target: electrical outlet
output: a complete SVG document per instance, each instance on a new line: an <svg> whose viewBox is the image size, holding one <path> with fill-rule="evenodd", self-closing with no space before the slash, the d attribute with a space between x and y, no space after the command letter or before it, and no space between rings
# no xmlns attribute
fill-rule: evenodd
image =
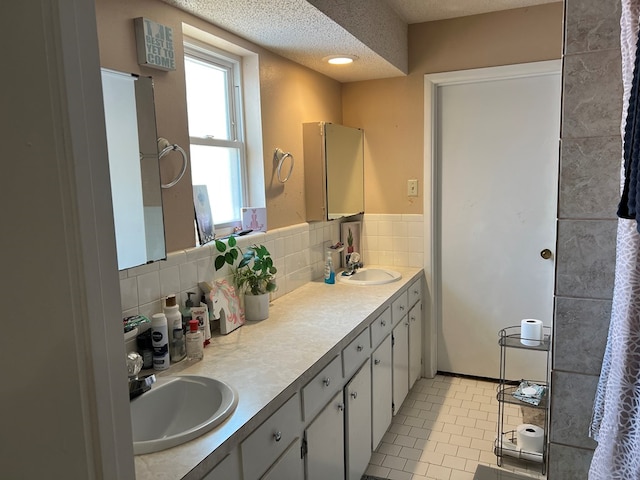
<svg viewBox="0 0 640 480"><path fill-rule="evenodd" d="M407 195L410 196L414 197L418 196L418 180L416 179L409 179L407 185Z"/></svg>

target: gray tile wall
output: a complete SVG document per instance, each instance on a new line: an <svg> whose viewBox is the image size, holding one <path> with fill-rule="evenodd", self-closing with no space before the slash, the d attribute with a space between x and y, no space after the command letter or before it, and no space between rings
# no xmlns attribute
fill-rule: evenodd
<svg viewBox="0 0 640 480"><path fill-rule="evenodd" d="M608 330L615 264L616 211L619 194L621 150L620 123L622 108L621 64L619 38L620 0L565 0L565 40L563 62L563 95L556 273L550 428L550 443L548 479L553 480L585 479L596 443L588 437L588 428Z"/></svg>

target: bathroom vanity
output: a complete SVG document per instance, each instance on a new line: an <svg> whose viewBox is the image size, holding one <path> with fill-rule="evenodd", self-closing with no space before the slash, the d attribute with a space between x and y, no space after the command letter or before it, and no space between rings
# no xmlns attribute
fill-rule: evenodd
<svg viewBox="0 0 640 480"><path fill-rule="evenodd" d="M397 409L421 371L423 318L421 303L425 283L423 270L414 268L395 268L403 274L399 281L382 285L357 286L339 283L327 285L322 280L311 282L274 301L267 320L248 324L226 336L215 336L205 350L205 359L195 363L184 361L172 366L169 375L201 375L215 378L230 384L239 393L239 402L233 414L219 427L187 443L163 451L134 457L137 480L157 478L224 480L361 478L371 454L390 424L393 406ZM396 342L392 348L392 333Z"/></svg>

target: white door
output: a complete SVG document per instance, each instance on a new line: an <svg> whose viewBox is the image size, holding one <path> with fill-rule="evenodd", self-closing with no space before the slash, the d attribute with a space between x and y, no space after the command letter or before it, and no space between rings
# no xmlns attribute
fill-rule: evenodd
<svg viewBox="0 0 640 480"><path fill-rule="evenodd" d="M378 447L392 420L392 356L391 335L388 335L372 355L372 449L374 450Z"/></svg>
<svg viewBox="0 0 640 480"><path fill-rule="evenodd" d="M344 465L344 413L343 390L339 391L315 419L306 429L307 451L305 459L306 480L343 479L345 474Z"/></svg>
<svg viewBox="0 0 640 480"><path fill-rule="evenodd" d="M440 205L441 238L433 243L440 246L440 317L438 327L437 370L494 378L499 376L498 332L502 327L518 325L523 318L538 318L548 327L552 323L554 258L545 259L540 255L544 249L555 250L555 237L561 82L559 61L479 70L481 79L475 79L471 70L468 78L458 75L456 82L439 84L435 96L435 156ZM507 377L543 379L546 364L527 352L509 359Z"/></svg>
<svg viewBox="0 0 640 480"><path fill-rule="evenodd" d="M371 412L372 404L371 397L372 393L371 386L371 371L370 360L368 359L345 387L346 418L345 437L346 480L360 480L365 472L371 456L372 451L370 441L372 433L372 417Z"/></svg>
<svg viewBox="0 0 640 480"><path fill-rule="evenodd" d="M409 355L408 351L409 337L409 324L406 315L392 331L392 352L393 370L392 374L393 378L393 415L397 414L401 407L409 391Z"/></svg>

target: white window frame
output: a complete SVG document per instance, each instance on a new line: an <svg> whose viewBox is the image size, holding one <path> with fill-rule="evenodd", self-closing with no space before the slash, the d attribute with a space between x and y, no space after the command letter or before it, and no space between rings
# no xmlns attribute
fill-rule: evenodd
<svg viewBox="0 0 640 480"><path fill-rule="evenodd" d="M229 110L228 114L231 122L231 139L217 139L211 136L203 137L190 136L190 145L214 146L230 148L236 148L238 152L240 167L241 208L248 205L248 176L246 146L243 113L244 109L242 89L242 61L240 57L234 54L196 40L185 38L184 43L184 55L212 64L229 72L228 78L232 80L228 86ZM242 224L241 212L238 212L239 221L215 224L216 236L221 236L236 228L241 228Z"/></svg>

